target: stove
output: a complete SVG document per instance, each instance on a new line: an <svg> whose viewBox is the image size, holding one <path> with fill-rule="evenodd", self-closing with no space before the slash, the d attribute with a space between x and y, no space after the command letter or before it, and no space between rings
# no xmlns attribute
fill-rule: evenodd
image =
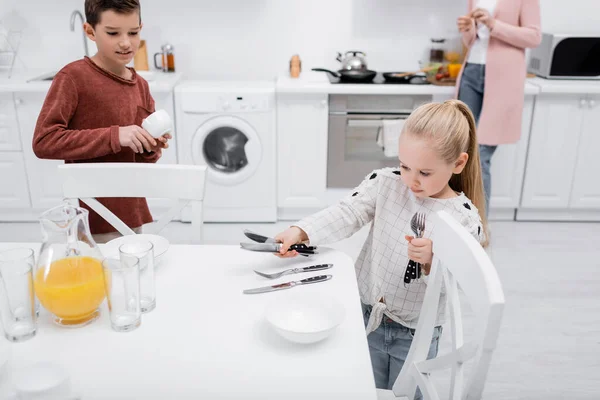
<svg viewBox="0 0 600 400"><path fill-rule="evenodd" d="M386 81L382 73L378 73L372 81L368 82L354 82L340 81L340 78L337 78L328 73L327 72L327 76L331 84L347 84L370 85L382 84L385 85L427 85L431 84L427 80L425 75L416 75L407 81L393 81L395 82Z"/></svg>

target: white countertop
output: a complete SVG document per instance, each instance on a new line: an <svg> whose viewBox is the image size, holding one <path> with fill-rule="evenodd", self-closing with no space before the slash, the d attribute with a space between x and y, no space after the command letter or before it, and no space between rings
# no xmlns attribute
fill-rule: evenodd
<svg viewBox="0 0 600 400"><path fill-rule="evenodd" d="M288 75L278 77L276 83L276 89L278 93L296 93L343 94L367 94L400 95L405 94L410 95L415 94L438 95L453 95L455 90L455 86L420 85L398 84L331 84L326 73L322 72L309 71L301 72L300 78L292 78ZM529 78L525 85L525 94L536 94L540 91L537 86L530 84Z"/></svg>
<svg viewBox="0 0 600 400"><path fill-rule="evenodd" d="M46 92L51 85L51 81L42 81L26 82L29 80L47 73L52 72L47 70L30 70L26 71L17 71L13 72L12 77L8 78L7 72L0 74L0 92L4 91L17 92ZM152 78L148 81L151 92L168 92L172 91L175 85L182 79L182 73L165 73L157 71L153 71Z"/></svg>
<svg viewBox="0 0 600 400"><path fill-rule="evenodd" d="M561 80L547 79L536 77L529 80L530 83L540 88L540 93L586 94L584 93L595 94L600 94L600 80Z"/></svg>

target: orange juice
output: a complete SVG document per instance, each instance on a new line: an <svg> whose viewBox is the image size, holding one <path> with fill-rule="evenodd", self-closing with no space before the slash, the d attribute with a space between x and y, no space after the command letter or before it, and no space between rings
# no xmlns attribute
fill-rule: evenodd
<svg viewBox="0 0 600 400"><path fill-rule="evenodd" d="M41 304L49 311L62 320L74 322L84 320L95 312L105 297L104 276L101 262L97 258L77 256L64 258L53 262L48 268L38 270L35 275L34 287Z"/></svg>

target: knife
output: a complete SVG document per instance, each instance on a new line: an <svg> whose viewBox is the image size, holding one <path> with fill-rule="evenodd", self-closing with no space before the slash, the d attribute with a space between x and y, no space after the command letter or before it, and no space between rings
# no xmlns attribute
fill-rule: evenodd
<svg viewBox="0 0 600 400"><path fill-rule="evenodd" d="M256 233L251 231L247 229L246 229L242 232L244 232L245 236L252 240L256 242L263 243L274 243L276 242L274 238L267 237Z"/></svg>
<svg viewBox="0 0 600 400"><path fill-rule="evenodd" d="M300 285L315 283L326 281L331 279L333 275L321 275L304 279L297 281L292 281L280 284L251 289L247 289L242 292L245 294L254 294L263 293L281 290L288 289Z"/></svg>
<svg viewBox="0 0 600 400"><path fill-rule="evenodd" d="M241 242L240 246L245 249L254 251L269 252L277 253L280 251L282 244L280 243L247 243ZM316 254L316 246L307 246L304 244L295 244L291 246L290 245L289 250L295 250L301 254Z"/></svg>

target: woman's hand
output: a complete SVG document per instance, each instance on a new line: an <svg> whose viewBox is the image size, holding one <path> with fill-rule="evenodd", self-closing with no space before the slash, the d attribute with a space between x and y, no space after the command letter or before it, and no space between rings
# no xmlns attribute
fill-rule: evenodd
<svg viewBox="0 0 600 400"><path fill-rule="evenodd" d="M473 19L468 15L464 15L466 16L462 16L458 17L457 22L458 29L461 33L470 31L474 24Z"/></svg>
<svg viewBox="0 0 600 400"><path fill-rule="evenodd" d="M485 25L489 28L490 32L494 27L495 23L495 20L491 15L488 10L481 8L477 8L471 12L471 16L476 22L481 23Z"/></svg>
<svg viewBox="0 0 600 400"><path fill-rule="evenodd" d="M405 239L409 242L408 247L408 257L412 260L421 264L421 267L426 275L428 275L430 271L433 256L432 249L432 241L427 238L415 238L412 236L405 236Z"/></svg>
<svg viewBox="0 0 600 400"><path fill-rule="evenodd" d="M298 255L298 252L294 250L288 252L288 250L291 245L300 243L309 239L307 235L300 227L293 226L275 236L275 241L282 244L280 251L277 255L278 257L285 258L294 257Z"/></svg>

